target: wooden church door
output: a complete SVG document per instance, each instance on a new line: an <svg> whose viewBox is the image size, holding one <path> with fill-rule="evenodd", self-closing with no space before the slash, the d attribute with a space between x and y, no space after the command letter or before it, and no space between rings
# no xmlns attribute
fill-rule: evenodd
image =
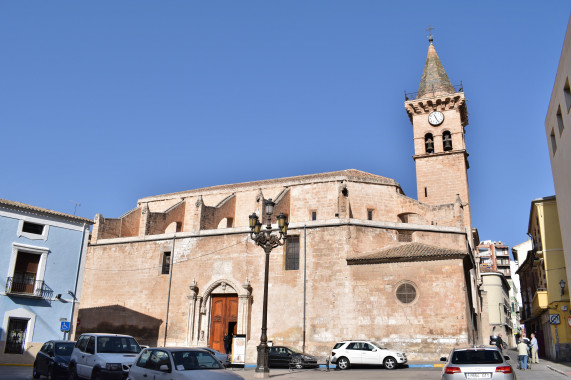
<svg viewBox="0 0 571 380"><path fill-rule="evenodd" d="M209 347L217 350L225 354L224 337L228 333L231 336L236 333L236 329L238 312L238 297L234 295L213 295L212 298L211 324L210 329L210 340Z"/></svg>

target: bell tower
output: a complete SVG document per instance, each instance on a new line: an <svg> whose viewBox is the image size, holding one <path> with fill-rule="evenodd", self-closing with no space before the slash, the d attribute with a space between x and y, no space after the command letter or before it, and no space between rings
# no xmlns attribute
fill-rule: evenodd
<svg viewBox="0 0 571 380"><path fill-rule="evenodd" d="M466 227L471 227L471 218L467 171L469 167L465 141L465 128L468 124L468 115L464 93L461 86L454 87L451 83L437 54L430 35L428 52L424 69L418 91L415 99L410 99L407 93L404 105L413 126L414 147L417 183L417 199L421 202L433 205L449 204L457 202L459 197L464 209L464 222Z"/></svg>

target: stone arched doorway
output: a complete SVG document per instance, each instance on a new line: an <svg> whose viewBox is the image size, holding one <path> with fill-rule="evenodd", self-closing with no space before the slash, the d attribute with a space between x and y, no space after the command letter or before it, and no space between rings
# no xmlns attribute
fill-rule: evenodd
<svg viewBox="0 0 571 380"><path fill-rule="evenodd" d="M212 281L200 292L196 283L191 284L189 332L189 343L201 346L209 346L224 353L224 336L230 332L230 335L239 334L248 335L251 291L248 279L241 285L235 285L239 283L233 279L225 278Z"/></svg>

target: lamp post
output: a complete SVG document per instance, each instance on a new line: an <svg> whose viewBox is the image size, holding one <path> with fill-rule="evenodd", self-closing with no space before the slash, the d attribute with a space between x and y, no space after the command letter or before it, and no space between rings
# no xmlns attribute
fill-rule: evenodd
<svg viewBox="0 0 571 380"><path fill-rule="evenodd" d="M564 294L564 292L565 284L566 284L564 280L561 280L559 284L560 284L561 290L561 296L565 295Z"/></svg>
<svg viewBox="0 0 571 380"><path fill-rule="evenodd" d="M267 311L268 295L269 255L273 248L284 244L287 237L287 230L288 224L286 221L286 217L282 212L277 218L279 235L272 234L271 217L274 211L275 204L272 199L264 200L265 213L267 218L266 230L262 230L262 225L255 213L249 216L250 236L256 244L264 249L266 255L265 260L264 291L263 300L263 311L260 344L257 348L258 353L255 378L264 378L269 377L268 354L269 348L267 344Z"/></svg>

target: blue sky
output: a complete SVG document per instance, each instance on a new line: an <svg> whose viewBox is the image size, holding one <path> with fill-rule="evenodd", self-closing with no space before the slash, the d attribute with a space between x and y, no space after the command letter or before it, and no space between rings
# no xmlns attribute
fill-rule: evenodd
<svg viewBox="0 0 571 380"><path fill-rule="evenodd" d="M142 197L209 186L354 168L395 179L409 196L416 198L411 125L403 106L403 91L417 92L428 48L426 27L432 25L436 49L453 84L463 83L470 117L466 138L470 164L469 175L473 220L482 240L500 240L512 246L525 240L531 199L555 194L543 125L571 8L569 0L537 1L420 2L346 1L139 1L47 2L4 1L0 3L0 163L0 197L72 214L78 201L77 215L93 219L96 213L115 218L133 208Z"/></svg>

